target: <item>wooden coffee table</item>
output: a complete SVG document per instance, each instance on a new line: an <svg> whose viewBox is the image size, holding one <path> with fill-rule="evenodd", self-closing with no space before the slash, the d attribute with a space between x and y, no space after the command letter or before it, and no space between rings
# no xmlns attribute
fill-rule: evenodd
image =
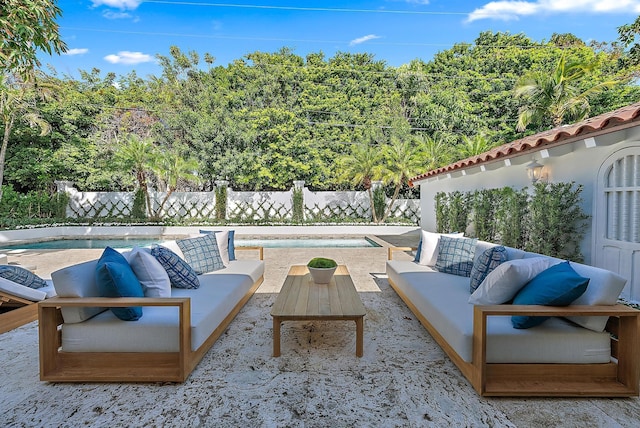
<svg viewBox="0 0 640 428"><path fill-rule="evenodd" d="M271 312L273 319L273 357L280 357L280 329L282 321L319 320L353 320L356 324L356 355L362 358L363 350L364 316L366 312L354 285L346 266L339 265L330 284L316 284L312 281L306 265L295 265L291 267Z"/></svg>

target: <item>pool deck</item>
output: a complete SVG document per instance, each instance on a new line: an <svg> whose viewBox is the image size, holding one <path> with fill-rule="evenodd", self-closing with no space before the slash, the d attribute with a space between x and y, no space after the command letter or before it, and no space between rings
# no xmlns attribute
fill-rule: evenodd
<svg viewBox="0 0 640 428"><path fill-rule="evenodd" d="M540 399L480 398L389 286L384 273L387 247L371 248L269 248L264 250L265 281L184 384L51 384L38 381L37 324L32 323L0 336L0 408L5 426L117 426L324 427L379 426L412 427L470 426L517 427L543 426L566 427L633 427L640 418L640 399ZM291 265L302 264L317 256L330 257L347 266L366 309L363 358L355 357L354 323L290 322L282 326L282 356L272 358L272 324L269 312ZM34 250L9 253L9 262L37 265L37 273L44 277L62 267L99 257L101 249L87 250ZM399 233L364 234L388 245L416 245L420 234L417 228ZM250 234L269 235L264 229Z"/></svg>

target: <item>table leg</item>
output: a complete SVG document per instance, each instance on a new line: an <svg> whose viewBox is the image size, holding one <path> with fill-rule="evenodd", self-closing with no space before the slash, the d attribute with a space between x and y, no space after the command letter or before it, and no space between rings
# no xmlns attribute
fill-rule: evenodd
<svg viewBox="0 0 640 428"><path fill-rule="evenodd" d="M356 357L363 357L364 327L364 322L363 317L360 317L355 320L356 324Z"/></svg>
<svg viewBox="0 0 640 428"><path fill-rule="evenodd" d="M273 319L273 356L275 357L279 357L280 355L280 333L281 321L279 317L274 316Z"/></svg>

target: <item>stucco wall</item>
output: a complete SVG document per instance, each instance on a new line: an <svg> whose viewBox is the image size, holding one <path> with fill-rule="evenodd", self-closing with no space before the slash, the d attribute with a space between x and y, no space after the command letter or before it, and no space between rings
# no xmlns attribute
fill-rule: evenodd
<svg viewBox="0 0 640 428"><path fill-rule="evenodd" d="M421 228L434 232L436 228L434 195L439 192L468 191L509 186L518 189L525 187L531 188L531 183L527 176L526 165L534 159L545 166L544 171L549 182L569 182L574 181L584 186L582 194L584 211L590 215L594 212L594 195L599 168L608 156L622 148L634 145L640 145L640 125L635 127L596 137L592 140L580 140L540 152L530 153L510 159L510 166L505 165L504 160L488 164L483 172L479 166L462 171L457 171L449 175L445 174L420 182L421 206ZM581 250L587 263L591 263L592 253L592 232L595 226L592 218L581 245Z"/></svg>

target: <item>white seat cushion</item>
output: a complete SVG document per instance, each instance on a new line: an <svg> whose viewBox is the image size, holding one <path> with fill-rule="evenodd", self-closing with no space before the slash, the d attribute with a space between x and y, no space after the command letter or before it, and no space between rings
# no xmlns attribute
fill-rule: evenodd
<svg viewBox="0 0 640 428"><path fill-rule="evenodd" d="M68 352L178 352L179 346L178 307L143 307L143 316L135 322L125 322L118 319L108 310L80 324L64 324L62 330L62 349ZM196 351L220 324L254 284L253 275L263 267L263 262L250 260L243 264L252 268L250 272L234 273L227 268L200 276L201 286L197 289L172 289L172 297L189 297L191 301L191 349ZM231 262L236 268L240 271L240 266L235 262Z"/></svg>
<svg viewBox="0 0 640 428"><path fill-rule="evenodd" d="M608 333L598 333L572 324L560 318L552 318L539 326L525 330L514 329L509 316L493 316L488 318L487 329L487 350L486 361L490 363L605 363L610 361L610 339ZM473 311L474 305L467 302L469 294L469 278L437 272L409 261L388 261L387 266L387 275L427 319L430 323L464 361L472 363L473 337Z"/></svg>
<svg viewBox="0 0 640 428"><path fill-rule="evenodd" d="M35 302L43 300L47 298L47 287L42 287L38 289L34 289L14 282L10 280L0 277L0 290L17 297Z"/></svg>

